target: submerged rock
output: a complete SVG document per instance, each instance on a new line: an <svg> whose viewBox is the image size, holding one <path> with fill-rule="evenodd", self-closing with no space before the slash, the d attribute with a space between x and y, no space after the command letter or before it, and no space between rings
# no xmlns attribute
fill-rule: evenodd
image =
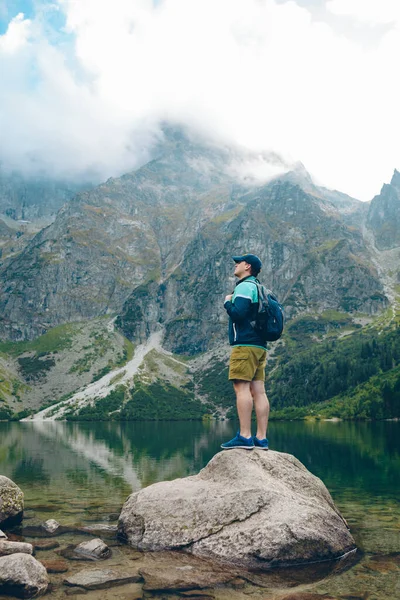
<svg viewBox="0 0 400 600"><path fill-rule="evenodd" d="M80 543L75 549L75 553L90 558L94 560L102 560L111 557L111 550L100 538L96 538L89 541Z"/></svg>
<svg viewBox="0 0 400 600"><path fill-rule="evenodd" d="M40 560L41 564L45 567L48 573L64 573L68 571L69 570L69 566L67 562L63 560L60 559L56 560L58 559L54 560Z"/></svg>
<svg viewBox="0 0 400 600"><path fill-rule="evenodd" d="M1 523L10 519L18 519L22 517L24 506L24 495L21 489L10 479L4 476L0 475L0 523Z"/></svg>
<svg viewBox="0 0 400 600"><path fill-rule="evenodd" d="M119 520L119 534L138 550L182 549L195 555L253 568L263 568L335 559L355 548L355 542L324 484L291 455L277 452L232 450L218 453L198 475L155 484L130 495L123 508Z"/></svg>
<svg viewBox="0 0 400 600"><path fill-rule="evenodd" d="M147 567L140 569L140 573L145 581L143 589L147 591L172 591L199 590L229 583L236 580L236 574L225 569L211 568L209 564L191 566L186 564L180 565L173 565L163 566L156 563L152 566Z"/></svg>
<svg viewBox="0 0 400 600"><path fill-rule="evenodd" d="M58 552L62 556L70 560L93 561L108 559L111 555L111 549L99 538L97 538L86 542L83 542L77 546L69 545Z"/></svg>
<svg viewBox="0 0 400 600"><path fill-rule="evenodd" d="M48 520L42 524L42 528L48 533L53 534L60 528L60 524L54 519L50 519Z"/></svg>
<svg viewBox="0 0 400 600"><path fill-rule="evenodd" d="M117 532L117 525L106 524L102 523L97 523L99 524L95 524L79 528L79 532L91 534L95 534L106 535L108 534L114 536Z"/></svg>
<svg viewBox="0 0 400 600"><path fill-rule="evenodd" d="M46 592L49 582L48 576L45 567L38 561L30 555L20 553L0 558L0 595L9 595L21 598L30 598L38 596Z"/></svg>
<svg viewBox="0 0 400 600"><path fill-rule="evenodd" d="M77 586L89 590L107 588L128 583L135 583L141 580L141 577L137 571L122 571L115 569L86 569L66 579L65 578L64 583L69 586Z"/></svg>
<svg viewBox="0 0 400 600"><path fill-rule="evenodd" d="M54 540L46 540L42 541L35 541L33 545L34 545L34 548L35 552L38 551L49 551L58 548L60 545L58 541Z"/></svg>

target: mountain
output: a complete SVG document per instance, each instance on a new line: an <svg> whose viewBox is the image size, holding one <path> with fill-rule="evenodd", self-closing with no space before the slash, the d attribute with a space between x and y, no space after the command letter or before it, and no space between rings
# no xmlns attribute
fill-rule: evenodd
<svg viewBox="0 0 400 600"><path fill-rule="evenodd" d="M232 287L230 255L247 248L259 254L264 263L263 278L285 301L289 317L304 310L322 310L330 308L377 313L388 304L375 268L370 264L361 233L346 224L339 211L331 201L303 190L302 182L317 192L308 175L294 170L262 185L237 177L239 158L231 151L181 137L171 137L159 156L138 170L77 195L60 209L54 222L38 234L0 273L0 333L3 338L18 340L31 339L59 324L121 312L118 322L127 337L143 340L159 321L167 327L167 346L185 353L192 353L208 347L219 337L220 297ZM190 331L199 320L204 324L193 337Z"/></svg>
<svg viewBox="0 0 400 600"><path fill-rule="evenodd" d="M54 216L64 203L70 200L79 190L83 189L84 185L65 181L56 180L43 176L28 177L16 172L6 172L0 168L0 213L16 221L20 220L35 221Z"/></svg>
<svg viewBox="0 0 400 600"><path fill-rule="evenodd" d="M234 288L232 255L250 251L259 255L263 263L260 279L277 294L285 308L287 323L285 338L269 352L272 393L282 409L289 396L274 377L289 378L283 364L292 365L303 356L304 364L314 364L307 353L328 344L320 362L329 364L332 349L328 343L332 338L339 344L338 363L347 336L356 336L372 327L377 335L383 326L397 327L400 239L396 238L400 221L398 213L399 175L396 170L392 180L371 203L364 203L339 192L317 186L301 163L289 166L274 155L256 156L236 148L219 147L171 129L156 149L152 160L139 169L77 194L61 206L53 222L38 232L14 253L9 253L0 270L0 325L3 385L0 392L6 414L30 410L62 400L68 418L107 418L112 414L117 418L198 418L203 414L227 415L232 404L231 387L225 383L227 318L223 306L224 296ZM335 387L327 384L328 394L316 374L322 402L332 397ZM174 414L162 399L169 397L181 402ZM294 389L302 386L303 365L293 380ZM14 235L8 224L0 232L6 240ZM346 378L349 388L368 380ZM382 233L386 220L391 220L390 235ZM136 347L135 359L126 350L131 342ZM267 180L259 176L260 166L270 174ZM81 396L79 390L88 387L88 393ZM358 353L362 343L350 351ZM65 414L54 408L53 415Z"/></svg>
<svg viewBox="0 0 400 600"><path fill-rule="evenodd" d="M400 174L396 169L389 184L384 184L379 195L374 197L370 204L367 220L367 225L373 233L375 238L377 248L381 250L389 250L400 246Z"/></svg>

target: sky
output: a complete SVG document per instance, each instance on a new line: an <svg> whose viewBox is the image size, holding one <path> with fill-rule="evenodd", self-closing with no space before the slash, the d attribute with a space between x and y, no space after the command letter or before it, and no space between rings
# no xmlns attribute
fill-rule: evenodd
<svg viewBox="0 0 400 600"><path fill-rule="evenodd" d="M317 183L369 201L400 166L400 135L398 67L400 52L400 0L0 0L0 163L3 169L15 169L27 174L44 173L54 177L101 180L132 170L150 158L152 149L162 135L161 123L169 122L181 125L219 144L238 145L257 154L271 151L281 154L287 162L301 161Z"/></svg>

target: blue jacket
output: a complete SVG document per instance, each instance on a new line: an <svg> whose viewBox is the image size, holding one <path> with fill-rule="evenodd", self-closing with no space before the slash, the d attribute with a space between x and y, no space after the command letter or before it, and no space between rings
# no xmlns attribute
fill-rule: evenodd
<svg viewBox="0 0 400 600"><path fill-rule="evenodd" d="M254 282L259 281L253 276L249 276L237 282L231 301L225 301L224 306L229 316L229 341L231 345L248 346L257 346L262 348L266 348L266 344L260 337L256 330L252 327L251 322L255 321L258 311L258 292L257 287Z"/></svg>

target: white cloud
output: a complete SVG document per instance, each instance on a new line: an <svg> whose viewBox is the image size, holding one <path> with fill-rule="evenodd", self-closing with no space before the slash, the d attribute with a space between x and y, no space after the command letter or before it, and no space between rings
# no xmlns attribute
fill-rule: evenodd
<svg viewBox="0 0 400 600"><path fill-rule="evenodd" d="M326 24L313 20L309 12L292 1L280 4L273 0L165 0L157 5L150 0L58 0L59 11L66 19L65 29L57 45L50 43L48 26L36 18L29 26L30 35L11 56L0 49L0 67L6 75L0 91L0 119L1 139L9 142L0 149L0 160L32 169L41 167L57 173L77 173L94 168L105 178L132 168L142 160L146 149L157 134L159 121L167 119L189 125L216 139L238 143L258 152L272 150L301 161L324 184L364 199L370 199L400 164L398 106L400 101L396 78L399 38L390 27L378 44L368 49L337 33ZM345 0L354 7L351 15L361 15L361 4L353 0ZM331 0L329 10L340 12L340 0Z"/></svg>
<svg viewBox="0 0 400 600"><path fill-rule="evenodd" d="M0 37L0 52L7 54L13 54L20 50L26 45L29 35L31 22L27 19L24 19L24 14L20 13L10 21L8 28L5 34Z"/></svg>
<svg viewBox="0 0 400 600"><path fill-rule="evenodd" d="M395 23L400 21L400 4L398 0L329 0L326 4L327 10L337 15L348 16L352 17L360 21L365 22L371 25Z"/></svg>

